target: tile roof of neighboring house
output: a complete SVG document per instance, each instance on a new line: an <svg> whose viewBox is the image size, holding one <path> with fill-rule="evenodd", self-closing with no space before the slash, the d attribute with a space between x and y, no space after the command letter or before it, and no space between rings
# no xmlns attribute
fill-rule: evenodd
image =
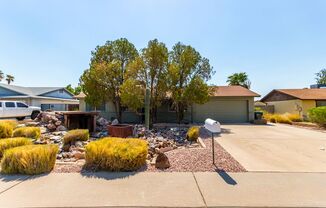
<svg viewBox="0 0 326 208"><path fill-rule="evenodd" d="M211 86L212 92L212 96L217 97L259 97L260 95L248 89L241 86ZM82 92L78 95L74 96L74 98L81 99L79 98L84 98L87 96ZM170 96L169 94L168 97Z"/></svg>
<svg viewBox="0 0 326 208"><path fill-rule="evenodd" d="M39 96L44 94L50 92L57 90L64 89L65 91L65 88L63 87L24 87L13 85L11 85L0 83L0 87L6 88L6 89L17 92L18 93L30 96ZM66 90L68 93L72 95L69 91Z"/></svg>
<svg viewBox="0 0 326 208"><path fill-rule="evenodd" d="M326 90L325 88L315 89L311 89L305 88L307 89L276 89L271 92L265 96L262 100L263 100L272 93L276 91L286 94L299 99L304 100L326 100Z"/></svg>
<svg viewBox="0 0 326 208"><path fill-rule="evenodd" d="M241 86L212 86L213 92L213 96L220 97L230 97L234 96L239 97L259 97L260 95L248 89Z"/></svg>

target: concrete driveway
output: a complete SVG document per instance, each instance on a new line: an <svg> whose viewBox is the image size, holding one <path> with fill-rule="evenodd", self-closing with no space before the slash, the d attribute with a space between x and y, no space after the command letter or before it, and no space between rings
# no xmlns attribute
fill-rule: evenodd
<svg viewBox="0 0 326 208"><path fill-rule="evenodd" d="M280 124L263 126L253 125L222 125L223 133L215 139L238 161L249 171L269 171L292 172L326 172L326 133L317 131Z"/></svg>

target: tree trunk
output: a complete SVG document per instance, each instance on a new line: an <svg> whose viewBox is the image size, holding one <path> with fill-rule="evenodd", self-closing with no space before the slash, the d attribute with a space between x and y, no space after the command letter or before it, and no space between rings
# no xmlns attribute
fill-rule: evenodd
<svg viewBox="0 0 326 208"><path fill-rule="evenodd" d="M119 122L121 123L122 121L122 115L121 106L119 101L115 101L113 102L114 104L116 116Z"/></svg>

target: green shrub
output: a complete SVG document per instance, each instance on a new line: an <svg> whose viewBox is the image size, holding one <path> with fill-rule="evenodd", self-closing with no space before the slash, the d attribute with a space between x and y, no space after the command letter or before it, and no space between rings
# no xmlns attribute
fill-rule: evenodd
<svg viewBox="0 0 326 208"><path fill-rule="evenodd" d="M24 137L36 139L40 138L41 132L39 127L21 127L16 129L15 129L13 133L13 137Z"/></svg>
<svg viewBox="0 0 326 208"><path fill-rule="evenodd" d="M146 159L148 151L148 145L145 140L135 139L113 138L108 137L97 141L91 142L86 146L86 166L91 167L97 170L120 171L133 171L138 169L146 163Z"/></svg>
<svg viewBox="0 0 326 208"><path fill-rule="evenodd" d="M326 126L326 106L321 106L323 107L318 107L310 109L308 112L308 116L311 122L317 123L318 125L322 126Z"/></svg>
<svg viewBox="0 0 326 208"><path fill-rule="evenodd" d="M16 147L26 145L31 145L32 143L32 141L30 139L22 137L16 137L18 138L13 138L1 139L0 142L0 157L2 157L5 150Z"/></svg>
<svg viewBox="0 0 326 208"><path fill-rule="evenodd" d="M89 138L89 130L87 129L74 129L76 130L71 130L67 132L67 134L63 137L64 143L65 144L69 144L78 141L87 141Z"/></svg>
<svg viewBox="0 0 326 208"><path fill-rule="evenodd" d="M17 126L18 124L18 122L16 120L1 120L0 123L5 123L11 125L14 130Z"/></svg>
<svg viewBox="0 0 326 208"><path fill-rule="evenodd" d="M7 174L30 174L28 175L39 174L49 172L53 169L56 159L56 155L58 151L58 146L53 144L49 145L31 145L21 146L9 149L5 151L3 157L1 161L1 172Z"/></svg>
<svg viewBox="0 0 326 208"><path fill-rule="evenodd" d="M187 132L186 139L189 141L197 141L199 136L199 127L195 126L191 127L190 127Z"/></svg>
<svg viewBox="0 0 326 208"><path fill-rule="evenodd" d="M0 123L0 138L7 138L12 137L13 132L13 128L12 125L9 124L4 122L5 123Z"/></svg>

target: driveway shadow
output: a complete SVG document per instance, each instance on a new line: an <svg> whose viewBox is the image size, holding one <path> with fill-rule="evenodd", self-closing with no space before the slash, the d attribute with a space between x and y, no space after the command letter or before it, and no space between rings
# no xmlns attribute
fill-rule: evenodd
<svg viewBox="0 0 326 208"><path fill-rule="evenodd" d="M17 181L22 181L31 180L42 177L46 176L50 173L43 173L45 174L33 175L16 174L0 174L0 181L4 182Z"/></svg>

